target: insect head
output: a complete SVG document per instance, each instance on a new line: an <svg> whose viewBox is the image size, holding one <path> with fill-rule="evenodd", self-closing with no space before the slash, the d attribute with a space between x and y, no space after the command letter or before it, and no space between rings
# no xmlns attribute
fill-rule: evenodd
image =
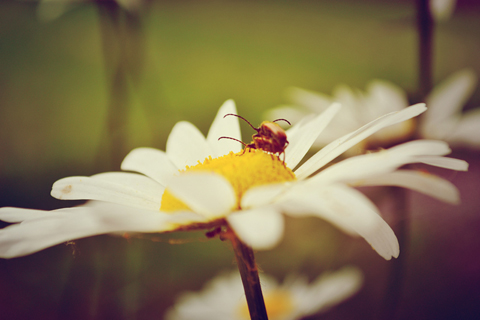
<svg viewBox="0 0 480 320"><path fill-rule="evenodd" d="M285 148L288 146L289 142L288 142L285 130L280 127L276 122L279 121L284 121L291 125L289 121L285 119L277 119L273 121L263 121L259 127L255 128L249 121L242 117L238 115L234 114L227 114L223 117L230 116L235 116L243 120L249 124L257 133L252 136L252 142L248 144L243 143L243 142L233 138L223 136L218 139L231 139L239 142L243 144L245 148L260 149L270 153L281 155L283 153L285 156Z"/></svg>

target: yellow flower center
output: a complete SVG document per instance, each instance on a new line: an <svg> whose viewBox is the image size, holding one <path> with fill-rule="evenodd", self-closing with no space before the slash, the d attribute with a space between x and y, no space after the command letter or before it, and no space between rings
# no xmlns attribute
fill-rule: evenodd
<svg viewBox="0 0 480 320"><path fill-rule="evenodd" d="M230 152L229 154L213 159L209 156L205 161L194 166L187 166L185 170L181 170L180 173L196 171L214 172L223 176L230 182L235 192L237 198L236 209L241 209L240 205L243 194L252 187L295 180L295 174L288 168L284 164L277 156L267 153L261 150L248 148L244 151L237 153ZM187 205L170 193L167 187L162 197L160 210L170 212L181 210L191 210Z"/></svg>
<svg viewBox="0 0 480 320"><path fill-rule="evenodd" d="M283 319L287 316L294 310L295 304L289 291L281 290L274 290L272 291L264 293L264 299L265 305L267 312L268 318L271 320ZM239 312L241 319L250 319L249 310L245 301L239 308Z"/></svg>

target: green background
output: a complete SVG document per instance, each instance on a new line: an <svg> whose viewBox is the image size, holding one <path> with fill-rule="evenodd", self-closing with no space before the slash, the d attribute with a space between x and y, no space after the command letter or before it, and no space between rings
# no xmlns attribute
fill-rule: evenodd
<svg viewBox="0 0 480 320"><path fill-rule="evenodd" d="M164 149L168 133L177 121L188 120L206 133L217 110L224 101L231 98L237 103L238 113L254 123L261 123L263 112L287 101L283 92L291 85L328 93L341 82L361 89L373 78L390 80L403 88L414 98L418 87L417 39L414 1L232 1L151 1L141 13L120 13L116 22L90 2L80 3L56 19L44 21L39 14L37 2L9 1L0 3L0 205L50 209L76 204L49 198L51 183L62 177L118 170L121 159L134 147L149 146ZM161 236L157 239L132 239L98 236L51 248L27 257L0 261L0 319L161 319L164 311L183 290L196 290L221 270L235 268L233 253L227 244L216 240L206 241L202 233ZM464 202L456 208L412 193L408 195L412 214L411 246L399 315L403 319L469 319L480 313L480 240L477 235L480 225L478 192L480 172L478 151L455 150L454 156L468 160L471 164L469 173L437 172L458 185ZM361 239L352 239L323 221L312 219L288 219L285 239L277 249L256 254L262 270L281 279L291 272L304 273L313 278L324 270L355 263L366 273L366 285L359 295L318 319L371 319L378 314L386 286L386 277L390 262L384 261ZM436 26L434 48L434 83L438 82L457 70L468 67L480 74L480 6L473 1L460 1L452 19ZM378 202L394 230L396 221L389 213L392 195L386 194ZM477 89L465 108L480 106L480 93ZM171 239L185 239L184 244L174 245L167 243ZM252 131L243 124L244 141Z"/></svg>

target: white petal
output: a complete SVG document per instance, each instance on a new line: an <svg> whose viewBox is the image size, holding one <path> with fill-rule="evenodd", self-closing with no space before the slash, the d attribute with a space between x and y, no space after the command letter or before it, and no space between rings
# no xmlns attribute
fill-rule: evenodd
<svg viewBox="0 0 480 320"><path fill-rule="evenodd" d="M12 207L2 207L0 210L0 220L10 223L14 223L39 217L39 213L47 215L49 211L45 211L34 209L28 209ZM54 212L56 211L51 211Z"/></svg>
<svg viewBox="0 0 480 320"><path fill-rule="evenodd" d="M167 188L172 194L187 205L195 212L209 218L216 218L223 217L229 213L233 209L236 204L236 195L230 183L225 178L220 175L212 173L189 173L180 175L171 180Z"/></svg>
<svg viewBox="0 0 480 320"><path fill-rule="evenodd" d="M396 156L401 156L405 154L413 156L417 155L418 156L424 155L439 156L450 154L451 150L448 144L444 141L423 139L406 142L388 149L389 152L395 152Z"/></svg>
<svg viewBox="0 0 480 320"><path fill-rule="evenodd" d="M366 97L366 105L371 106L376 109L370 113L376 117L383 115L387 112L399 111L409 106L408 105L408 100L405 91L401 88L394 84L390 82L382 80L373 80L368 84L367 89L368 94Z"/></svg>
<svg viewBox="0 0 480 320"><path fill-rule="evenodd" d="M458 145L464 145L469 147L480 148L480 109L476 109L465 113L455 124L455 128L452 130L450 135L446 137L448 142L454 143Z"/></svg>
<svg viewBox="0 0 480 320"><path fill-rule="evenodd" d="M465 103L470 97L475 89L477 78L474 72L468 69L464 69L453 74L436 87L426 99L428 110L424 115L421 129L424 136L431 136L430 133L435 131L435 126L441 126L443 122L447 120L456 113L460 112ZM443 136L434 138L443 139ZM443 133L448 135L448 131Z"/></svg>
<svg viewBox="0 0 480 320"><path fill-rule="evenodd" d="M291 187L292 183L286 182L288 183L282 183L266 185L261 186L253 187L247 190L243 195L241 201L241 205L242 209L246 209L266 205L274 202L275 198L282 194L286 190Z"/></svg>
<svg viewBox="0 0 480 320"><path fill-rule="evenodd" d="M365 94L357 89L353 89L345 84L338 84L333 91L334 101L338 102L342 104L342 110L339 117L335 117L335 124L337 125L342 124L346 129L342 130L343 134L337 136L337 138L349 132L353 129L355 129L369 121L378 117L369 118L364 116L364 106L362 103ZM383 112L379 115L383 115L389 112Z"/></svg>
<svg viewBox="0 0 480 320"><path fill-rule="evenodd" d="M116 184L122 185L126 187L134 189L139 192L146 195L150 198L156 203L160 203L163 193L165 188L161 185L155 181L148 177L141 175L133 173L119 172L107 172L90 176L94 179L98 179Z"/></svg>
<svg viewBox="0 0 480 320"><path fill-rule="evenodd" d="M468 164L466 161L459 159L445 157L435 156L421 156L417 157L417 159L419 163L420 162L430 165L444 168L452 170L463 171L467 171L468 169Z"/></svg>
<svg viewBox="0 0 480 320"><path fill-rule="evenodd" d="M211 147L215 157L218 157L227 154L231 151L235 152L240 152L242 148L242 144L233 140L225 139L217 140L222 136L234 138L241 141L241 134L238 117L231 116L223 117L227 114L237 114L236 106L233 100L227 100L220 108L209 130L207 137L207 141Z"/></svg>
<svg viewBox="0 0 480 320"><path fill-rule="evenodd" d="M447 119L446 119L441 122L436 123L432 125L427 125L425 121L421 122L420 131L422 138L442 140L448 141L450 137L457 127L460 120L460 114L456 114L451 116Z"/></svg>
<svg viewBox="0 0 480 320"><path fill-rule="evenodd" d="M399 247L397 239L391 228L388 225L380 216L378 210L375 206L368 198L358 191L342 185L329 185L325 187L312 189L311 186L298 184L282 202L278 204L283 210L286 213L293 216L317 216L326 220L332 223L348 234L361 236L384 258L388 260L392 257L397 257L399 253Z"/></svg>
<svg viewBox="0 0 480 320"><path fill-rule="evenodd" d="M407 188L428 195L437 199L448 203L457 204L460 202L460 197L458 189L449 181L432 174L411 170L398 170L393 172L367 178L353 184L357 186L394 186Z"/></svg>
<svg viewBox="0 0 480 320"><path fill-rule="evenodd" d="M449 19L452 15L455 9L457 0L430 0L429 3L430 10L433 17L436 21L445 21Z"/></svg>
<svg viewBox="0 0 480 320"><path fill-rule="evenodd" d="M135 171L146 175L164 186L168 183L168 181L178 170L172 163L165 152L152 148L137 148L133 150L126 156L121 165L121 169L124 170Z"/></svg>
<svg viewBox="0 0 480 320"><path fill-rule="evenodd" d="M307 123L304 124L296 131L287 136L289 143L285 151L285 162L289 168L294 169L300 161L301 161L319 135L331 121L333 117L337 114L341 107L339 103L334 103L324 112L317 116Z"/></svg>
<svg viewBox="0 0 480 320"><path fill-rule="evenodd" d="M426 110L425 104L416 104L400 111L390 113L373 121L357 130L334 141L319 151L295 171L297 178L302 179L307 177L344 152L351 147L384 127L407 120L418 115Z"/></svg>
<svg viewBox="0 0 480 320"><path fill-rule="evenodd" d="M185 169L186 166L195 166L199 161L203 162L205 158L212 155L212 152L202 133L192 124L185 121L181 121L176 124L172 130L167 140L166 149L166 153L173 164L175 164L178 169Z"/></svg>
<svg viewBox="0 0 480 320"><path fill-rule="evenodd" d="M280 118L286 119L293 124L297 123L303 119L308 113L301 110L297 107L285 106L279 106L279 107L269 110L264 114L264 118L272 121L273 120ZM283 127L284 122L279 122L277 123Z"/></svg>
<svg viewBox="0 0 480 320"><path fill-rule="evenodd" d="M324 94L311 91L300 88L294 87L288 88L286 94L290 101L308 108L314 113L318 113L322 112L328 108L333 102L331 98Z"/></svg>
<svg viewBox="0 0 480 320"><path fill-rule="evenodd" d="M302 130L303 126L307 123L313 120L313 119L318 116L315 114L310 114L303 117L303 118L291 127L289 128L285 131L287 136L287 138L295 135L299 133L298 132Z"/></svg>
<svg viewBox="0 0 480 320"><path fill-rule="evenodd" d="M283 234L284 228L284 217L272 207L265 206L265 207L239 211L233 213L227 217L227 221L240 239L246 244L257 250L262 250L271 249L279 243Z"/></svg>
<svg viewBox="0 0 480 320"><path fill-rule="evenodd" d="M301 297L297 297L297 302L302 310L304 315L312 314L321 310L323 312L329 308L343 301L354 294L360 289L363 282L363 274L358 268L352 267L344 267L343 269L333 272L326 272L317 278L313 283L308 286Z"/></svg>
<svg viewBox="0 0 480 320"><path fill-rule="evenodd" d="M144 176L136 175L135 181L131 186L124 183L112 182L104 176L104 180L101 175L95 177L69 177L58 180L53 184L51 194L55 198L63 200L100 200L150 210L159 210L161 197L163 193L163 187L159 184L155 183L150 179ZM152 188L151 192L146 193L144 186L140 187L143 182ZM122 173L125 175L135 176L135 174ZM133 182L133 178L126 182Z"/></svg>
<svg viewBox="0 0 480 320"><path fill-rule="evenodd" d="M167 320L238 320L238 310L242 303L246 306L245 295L240 276L238 271L223 273L206 283L201 292L188 292L182 293L176 301L174 306L168 310L162 319ZM261 274L262 288L264 281Z"/></svg>
<svg viewBox="0 0 480 320"><path fill-rule="evenodd" d="M461 110L466 101L469 99L475 89L477 78L474 72L468 69L463 69L453 74L434 89L427 99L427 104L429 111L424 115L433 120L442 120Z"/></svg>
<svg viewBox="0 0 480 320"><path fill-rule="evenodd" d="M12 222L22 222L7 227L0 230L0 257L7 258L22 256L33 253L57 244L72 240L100 234L124 232L160 232L173 230L182 222L182 218L186 218L185 222L192 218L192 214L169 215L156 211L145 210L113 204L94 201L78 207L61 209L53 211L46 211L15 208L0 208L0 219Z"/></svg>
<svg viewBox="0 0 480 320"><path fill-rule="evenodd" d="M335 182L347 182L365 178L371 176L392 171L403 165L411 163L419 163L421 162L435 165L433 161L437 161L437 166L447 167L451 164L450 170L455 166L463 165L464 161L455 159L441 157L437 156L451 152L446 142L433 140L414 140L388 149L373 153L348 158L325 169L309 179L309 183L320 183L322 180L324 184Z"/></svg>

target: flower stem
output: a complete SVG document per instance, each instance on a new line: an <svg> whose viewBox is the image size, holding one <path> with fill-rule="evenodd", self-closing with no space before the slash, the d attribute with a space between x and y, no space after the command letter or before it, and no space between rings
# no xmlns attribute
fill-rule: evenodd
<svg viewBox="0 0 480 320"><path fill-rule="evenodd" d="M390 268L387 283L387 290L383 300L383 307L380 319L395 319L397 314L398 308L402 295L404 284L408 255L409 235L410 223L409 225L410 216L407 204L408 198L405 189L398 187L391 187L392 194L396 209L395 216L397 222L395 231L398 239L401 250L401 253L398 258L390 262Z"/></svg>
<svg viewBox="0 0 480 320"><path fill-rule="evenodd" d="M141 20L139 12L127 10L120 5L119 1L109 0L95 0L100 18L100 27L106 77L108 84L108 99L106 124L108 132L104 132L106 145L102 145L102 158L106 157L104 148L109 153L108 168L118 168L123 158L128 151L126 147L127 135L126 129L128 122L128 113L131 100L130 87L138 88L142 71L142 62L144 58L144 43Z"/></svg>
<svg viewBox="0 0 480 320"><path fill-rule="evenodd" d="M256 265L253 251L250 247L246 245L237 237L233 231L229 229L226 231L229 235L224 238L228 238L232 243L236 258L237 263L241 276L251 320L268 320L259 278L257 265Z"/></svg>
<svg viewBox="0 0 480 320"><path fill-rule="evenodd" d="M434 25L429 6L429 0L416 0L417 8L417 21L419 53L419 80L418 86L419 91L418 94L423 100L432 87L433 42L433 33Z"/></svg>

